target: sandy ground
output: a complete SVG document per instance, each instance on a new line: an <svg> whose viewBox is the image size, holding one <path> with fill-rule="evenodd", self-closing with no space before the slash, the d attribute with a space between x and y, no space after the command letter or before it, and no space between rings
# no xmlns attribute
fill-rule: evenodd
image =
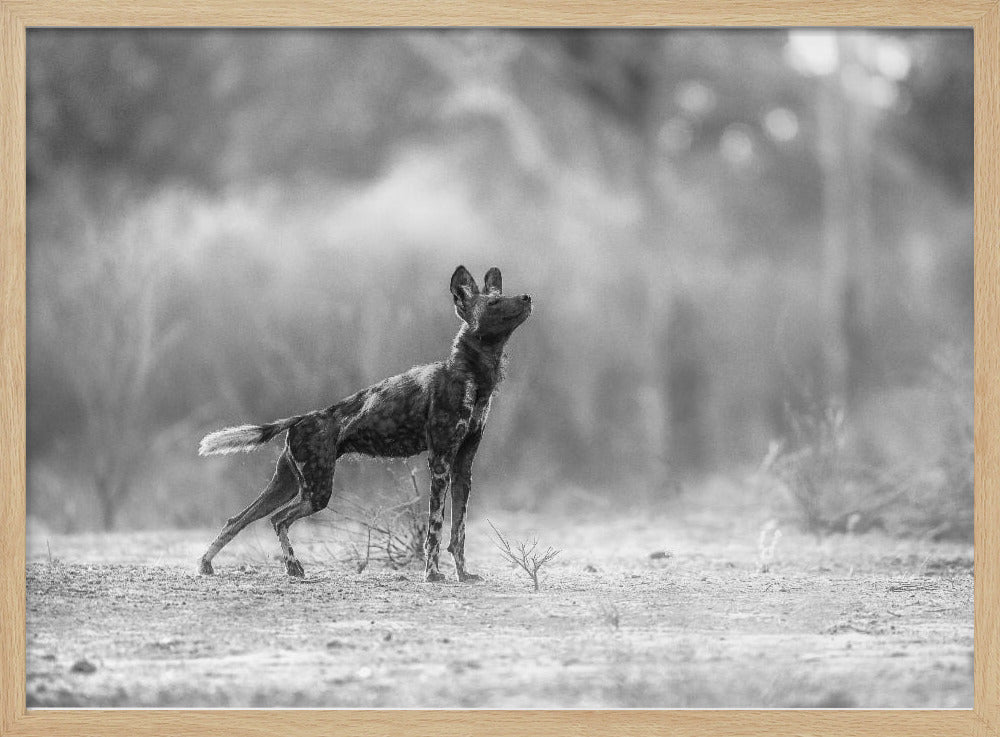
<svg viewBox="0 0 1000 737"><path fill-rule="evenodd" d="M768 572L760 572L757 522L651 515L566 521L565 517L493 514L490 518L515 539L535 535L564 552L543 571L540 592L500 558L483 517L469 526L469 567L485 576L480 584L457 584L445 553L449 583L425 584L416 566L398 571L372 566L360 573L331 546L329 528L302 524L293 530L293 542L307 569L305 580L289 579L274 556L278 546L267 523L257 523L217 557L215 577L197 576L196 560L216 530L145 532L68 536L29 531L27 582L27 689L29 706L292 707L972 707L973 563L971 546L895 539L878 533L818 540L785 529Z"/></svg>

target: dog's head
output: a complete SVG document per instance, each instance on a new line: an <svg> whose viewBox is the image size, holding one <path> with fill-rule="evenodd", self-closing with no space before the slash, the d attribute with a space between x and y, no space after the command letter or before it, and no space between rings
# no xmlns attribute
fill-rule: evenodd
<svg viewBox="0 0 1000 737"><path fill-rule="evenodd" d="M531 314L532 306L531 296L526 294L511 296L502 296L502 279L500 270L494 266L487 272L484 279L484 287L481 292L470 272L463 266L458 266L451 278L450 288L454 301L456 314L466 323L475 335L486 340L508 337Z"/></svg>

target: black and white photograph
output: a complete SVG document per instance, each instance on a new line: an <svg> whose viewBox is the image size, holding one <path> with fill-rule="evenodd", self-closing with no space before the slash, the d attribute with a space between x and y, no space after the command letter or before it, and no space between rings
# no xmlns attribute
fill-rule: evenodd
<svg viewBox="0 0 1000 737"><path fill-rule="evenodd" d="M973 30L951 29L306 29L28 28L27 33L26 691L28 708L668 709L683 708L973 708L973 275Z"/></svg>

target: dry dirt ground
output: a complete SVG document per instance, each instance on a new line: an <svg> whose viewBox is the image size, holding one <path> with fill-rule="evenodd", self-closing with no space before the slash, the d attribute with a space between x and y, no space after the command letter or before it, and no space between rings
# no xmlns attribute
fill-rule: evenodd
<svg viewBox="0 0 1000 737"><path fill-rule="evenodd" d="M27 690L29 707L272 707L972 707L973 571L972 546L894 539L878 533L817 539L784 528L768 572L760 572L757 520L720 521L725 515L645 515L608 519L604 514L570 522L556 515L489 515L512 538L538 537L563 551L542 573L541 591L535 594L524 574L503 563L482 515L473 515L468 544L470 567L485 576L481 584L455 584L446 553L450 583L424 584L417 566L397 571L373 566L360 573L331 546L328 528L300 523L291 536L307 570L305 580L289 579L273 555L278 546L267 523L257 523L217 557L215 577L198 576L195 561L216 530L64 536L29 531L27 582Z"/></svg>

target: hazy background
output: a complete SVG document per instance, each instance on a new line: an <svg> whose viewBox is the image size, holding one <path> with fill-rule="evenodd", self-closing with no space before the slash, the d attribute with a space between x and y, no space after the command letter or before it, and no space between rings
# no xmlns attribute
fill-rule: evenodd
<svg viewBox="0 0 1000 737"><path fill-rule="evenodd" d="M264 484L280 445L240 458L202 459L195 455L200 436L221 426L270 420L321 407L386 376L444 356L456 328L447 279L460 262L481 276L497 264L509 292L532 292L536 311L510 342L510 368L477 461L474 505L526 510L665 507L723 483L727 494L755 494L814 533L881 524L891 533L971 539L973 383L972 32L957 30L909 32L665 31L320 31L28 30L28 512L33 522L57 531L215 525L244 505ZM338 466L336 492L384 490L407 478L402 463L343 463Z"/></svg>

